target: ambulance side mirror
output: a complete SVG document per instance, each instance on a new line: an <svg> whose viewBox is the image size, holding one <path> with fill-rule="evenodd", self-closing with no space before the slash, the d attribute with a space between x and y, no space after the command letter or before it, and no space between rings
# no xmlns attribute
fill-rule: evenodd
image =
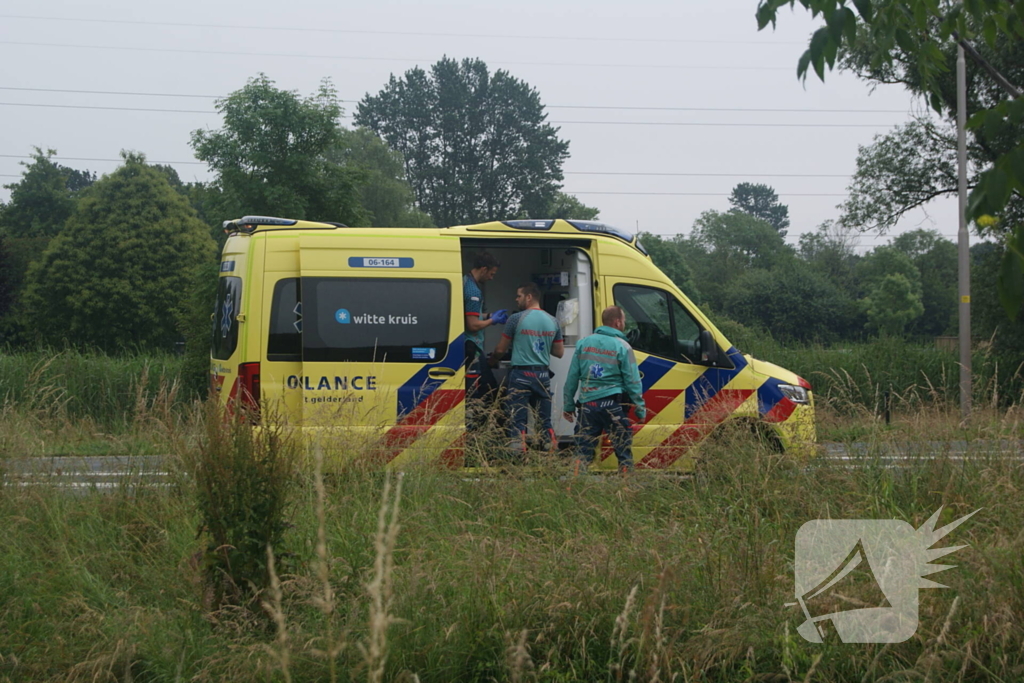
<svg viewBox="0 0 1024 683"><path fill-rule="evenodd" d="M717 364L719 355L719 351L718 346L712 334L709 330L702 330L699 336L701 357L703 361L712 364Z"/></svg>

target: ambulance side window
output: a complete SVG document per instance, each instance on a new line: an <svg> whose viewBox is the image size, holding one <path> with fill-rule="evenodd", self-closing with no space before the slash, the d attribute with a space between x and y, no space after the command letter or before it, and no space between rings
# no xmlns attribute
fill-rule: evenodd
<svg viewBox="0 0 1024 683"><path fill-rule="evenodd" d="M301 287L303 317L302 344L302 361L307 362L375 362L423 364L441 362L448 353L452 300L451 283L445 279L351 277L303 277Z"/></svg>
<svg viewBox="0 0 1024 683"><path fill-rule="evenodd" d="M238 325L237 316L240 311L241 304L242 284L241 278L232 276L219 278L215 311L212 319L211 340L212 358L220 360L226 360L230 358L236 349L238 340Z"/></svg>
<svg viewBox="0 0 1024 683"><path fill-rule="evenodd" d="M272 297L267 350L267 361L299 362L302 360L302 312L300 278L287 278L276 281Z"/></svg>
<svg viewBox="0 0 1024 683"><path fill-rule="evenodd" d="M700 327L684 307L668 292L655 288L637 285L617 284L613 290L615 304L625 309L627 322L625 331L631 344L636 350L666 358L692 363L700 362L699 343Z"/></svg>

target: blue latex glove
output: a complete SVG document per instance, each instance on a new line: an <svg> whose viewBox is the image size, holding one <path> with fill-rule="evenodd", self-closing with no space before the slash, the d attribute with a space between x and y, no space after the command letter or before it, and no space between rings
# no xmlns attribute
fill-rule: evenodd
<svg viewBox="0 0 1024 683"><path fill-rule="evenodd" d="M501 309L496 311L490 315L490 319L497 324L505 324L509 318L508 313L506 309Z"/></svg>

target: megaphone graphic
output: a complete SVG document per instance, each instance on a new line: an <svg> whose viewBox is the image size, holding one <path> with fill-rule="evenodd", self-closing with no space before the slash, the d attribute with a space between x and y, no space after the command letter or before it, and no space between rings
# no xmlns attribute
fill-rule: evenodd
<svg viewBox="0 0 1024 683"><path fill-rule="evenodd" d="M834 633L834 629L826 629L830 618L837 613L860 609L871 609L891 606L875 575L863 546L862 540L858 539L857 543L832 573L813 588L797 598L809 623L816 629L824 640L829 633Z"/></svg>

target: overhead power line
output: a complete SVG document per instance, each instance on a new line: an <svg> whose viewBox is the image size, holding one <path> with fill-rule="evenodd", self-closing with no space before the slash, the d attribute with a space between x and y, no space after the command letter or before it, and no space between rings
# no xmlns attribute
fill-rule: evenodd
<svg viewBox="0 0 1024 683"><path fill-rule="evenodd" d="M159 93L147 92L113 91L71 89L43 88L5 86L0 86L0 90L13 91L62 93L79 94L114 95L123 96L173 97L188 98L215 99L223 97L219 95L207 95L176 93ZM340 100L344 102L347 100Z"/></svg>
<svg viewBox="0 0 1024 683"><path fill-rule="evenodd" d="M676 111L699 112L744 112L767 113L888 113L905 114L909 112L905 109L821 109L799 108L755 108L733 107L678 107L656 106L594 105L567 105L549 104L543 106L547 109L611 110L634 111ZM0 90L13 91L128 96L197 98L206 99L219 99L225 95L212 95L177 93L166 93L70 89L0 86ZM338 99L342 103L358 103L360 100Z"/></svg>
<svg viewBox="0 0 1024 683"><path fill-rule="evenodd" d="M375 29L345 29L322 27L292 27L231 24L204 24L179 22L39 16L33 15L0 15L0 19L9 19L131 25L160 26L186 28L305 32L357 35L383 35L461 38L557 41L591 42L610 43L616 42L633 43L706 44L762 45L766 46L787 45L805 45L803 41L769 41L694 39L671 39L647 37L642 38L563 35L494 34L410 31L387 31Z"/></svg>
<svg viewBox="0 0 1024 683"><path fill-rule="evenodd" d="M702 193L680 192L628 192L606 191L579 191L563 190L566 194L577 195L621 195L644 196L693 196L697 197L718 196L732 196L732 193ZM847 193L794 193L778 192L778 196L801 197L848 197Z"/></svg>
<svg viewBox="0 0 1024 683"><path fill-rule="evenodd" d="M613 110L662 111L726 112L788 113L889 113L908 114L907 109L820 109L798 108L750 108L728 107L672 107L650 106L618 106L596 105L544 105L545 108L558 109L590 109Z"/></svg>
<svg viewBox="0 0 1024 683"><path fill-rule="evenodd" d="M547 122L553 125L612 125L706 127L760 127L783 128L884 128L899 124L895 123L860 124L792 123L769 123L699 122L659 122L637 121L617 121L554 120ZM203 114L210 115L219 114L214 110L198 110L128 107L87 105L0 102L0 106L96 110L146 112Z"/></svg>
<svg viewBox="0 0 1024 683"><path fill-rule="evenodd" d="M105 106L80 105L56 104L0 102L0 106L53 108L72 109L103 110L146 112L175 113L192 113L205 114L209 115L219 113L214 110L195 110L173 109Z"/></svg>
<svg viewBox="0 0 1024 683"><path fill-rule="evenodd" d="M769 178L849 178L851 174L810 174L774 173L769 174L757 173L722 173L676 172L625 172L585 171L563 171L565 175L625 176L662 177L736 177Z"/></svg>
<svg viewBox="0 0 1024 683"><path fill-rule="evenodd" d="M801 128L885 128L898 124L894 123L862 124L834 124L812 123L760 123L704 122L658 122L636 121L591 121L577 120L567 121L553 120L548 123L559 125L574 125L578 124L601 125L630 125L653 126L700 126L723 127L772 127Z"/></svg>
<svg viewBox="0 0 1024 683"><path fill-rule="evenodd" d="M208 50L173 48L118 46L34 42L24 41L0 41L0 44L33 47L64 48L142 52L232 56L273 57L354 61L399 62L433 63L437 58L376 57L357 55L334 55L267 52L248 52L236 50ZM575 63L569 62L512 61L496 60L496 64L511 66L527 66L591 68L668 69L726 71L793 71L790 66L737 65L697 64L692 65L670 64Z"/></svg>

